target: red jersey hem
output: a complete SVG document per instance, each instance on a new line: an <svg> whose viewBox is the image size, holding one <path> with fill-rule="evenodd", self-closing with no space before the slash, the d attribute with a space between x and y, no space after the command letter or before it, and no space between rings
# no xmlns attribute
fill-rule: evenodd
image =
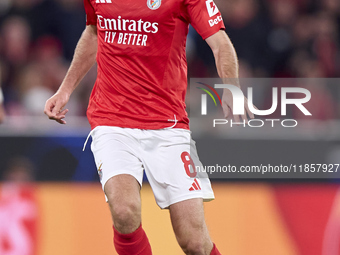
<svg viewBox="0 0 340 255"><path fill-rule="evenodd" d="M96 26L97 24L97 22L95 21L87 21L86 23L87 27L88 25L92 25Z"/></svg>
<svg viewBox="0 0 340 255"><path fill-rule="evenodd" d="M204 40L220 31L221 30L225 30L225 29L224 25L223 27L219 27L221 28L214 30L216 31L209 30L201 35L202 39Z"/></svg>
<svg viewBox="0 0 340 255"><path fill-rule="evenodd" d="M178 123L174 126L173 127L171 126L175 123L169 122L168 125L164 125L163 123L153 123L149 125L142 124L140 125L131 125L124 123L108 123L102 122L104 123L90 123L91 127L91 131L92 130L98 126L114 126L124 128L140 129L149 130L156 130L168 128L176 128L190 130L189 128L189 124L183 123Z"/></svg>

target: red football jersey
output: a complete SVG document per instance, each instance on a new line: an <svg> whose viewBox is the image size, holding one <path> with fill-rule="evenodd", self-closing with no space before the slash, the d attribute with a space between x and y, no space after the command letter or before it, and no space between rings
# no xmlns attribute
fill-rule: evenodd
<svg viewBox="0 0 340 255"><path fill-rule="evenodd" d="M87 17L87 25L96 25L98 30L98 50L97 54L98 76L90 98L87 114L92 129L101 125L145 129L160 129L173 126L177 128L189 128L189 122L185 107L185 97L187 86L186 39L190 23L204 39L224 28L222 18L213 0L127 0L123 1L115 0L84 0Z"/></svg>

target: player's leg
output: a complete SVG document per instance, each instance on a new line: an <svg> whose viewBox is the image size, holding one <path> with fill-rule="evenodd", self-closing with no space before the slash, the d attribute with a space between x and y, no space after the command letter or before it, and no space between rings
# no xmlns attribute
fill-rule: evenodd
<svg viewBox="0 0 340 255"><path fill-rule="evenodd" d="M131 255L139 254L144 255L152 255L151 247L147 237L141 225L141 210L140 187L139 183L133 176L126 174L120 174L109 179L104 186L104 190L107 197L113 221L114 235L114 242L115 248L118 254Z"/></svg>
<svg viewBox="0 0 340 255"><path fill-rule="evenodd" d="M157 204L162 208L170 208L170 212L174 230L178 241L183 250L188 254L218 254L211 241L205 224L203 206L203 200L208 201L213 199L214 195L207 175L198 173L195 166L201 166L197 154L195 144L191 139L189 130L174 129L162 130L149 131L151 139L144 143L143 163L149 182L154 193Z"/></svg>
<svg viewBox="0 0 340 255"><path fill-rule="evenodd" d="M220 254L217 249L215 245L211 241L207 227L205 222L203 204L203 199L199 198L195 198L180 202L170 205L170 215L173 228L178 242L181 247L186 254L195 255L216 255Z"/></svg>
<svg viewBox="0 0 340 255"><path fill-rule="evenodd" d="M140 189L142 184L143 174L143 167L138 155L138 145L132 135L130 130L114 127L97 127L92 133L92 142L91 147L98 170L99 177L109 205L113 221L114 239L114 243L117 253L121 255L152 255L151 248L147 237L141 225L141 208Z"/></svg>

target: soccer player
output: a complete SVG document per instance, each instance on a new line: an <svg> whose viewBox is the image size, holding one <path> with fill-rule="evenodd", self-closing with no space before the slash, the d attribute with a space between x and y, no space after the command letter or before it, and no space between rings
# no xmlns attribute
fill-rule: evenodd
<svg viewBox="0 0 340 255"><path fill-rule="evenodd" d="M118 254L152 254L150 244L141 224L141 207L140 192L144 169L154 193L157 204L162 208L169 209L172 224L178 243L186 254L220 254L216 246L211 240L204 220L203 202L214 198L209 179L199 177L193 169L199 164L195 146L191 140L184 100L187 87L187 66L185 52L186 38L190 24L194 27L211 48L215 57L218 74L224 79L238 77L238 67L236 53L224 30L221 14L212 0L128 0L124 1L102 0L84 0L87 17L86 27L77 45L72 63L65 78L57 92L46 103L44 112L49 118L66 125L64 118L69 109L64 109L72 92L96 61L98 65L98 76L90 97L87 114L91 127L92 142L91 147L95 159L103 189L110 207L113 221L114 244ZM223 109L227 117L232 106L232 97L230 91L223 91Z"/></svg>

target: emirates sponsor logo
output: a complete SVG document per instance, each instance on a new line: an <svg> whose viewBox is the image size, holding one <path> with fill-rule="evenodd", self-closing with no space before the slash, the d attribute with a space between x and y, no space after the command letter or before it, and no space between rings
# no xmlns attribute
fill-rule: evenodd
<svg viewBox="0 0 340 255"><path fill-rule="evenodd" d="M137 20L139 21L134 20L124 19L120 16L117 17L117 19L111 18L113 19L107 19L100 15L98 15L98 23L100 28L103 29L108 30L123 31L138 32L153 33L157 33L158 31L158 23L156 22L152 23L148 21L144 21L141 19Z"/></svg>
<svg viewBox="0 0 340 255"><path fill-rule="evenodd" d="M129 19L125 19L120 16L116 18L105 18L101 15L97 15L98 19L98 26L105 34L104 38L104 42L112 44L114 43L119 44L126 45L147 46L148 34L154 34L159 31L158 26L159 24L156 22L143 21L142 19L136 20Z"/></svg>

